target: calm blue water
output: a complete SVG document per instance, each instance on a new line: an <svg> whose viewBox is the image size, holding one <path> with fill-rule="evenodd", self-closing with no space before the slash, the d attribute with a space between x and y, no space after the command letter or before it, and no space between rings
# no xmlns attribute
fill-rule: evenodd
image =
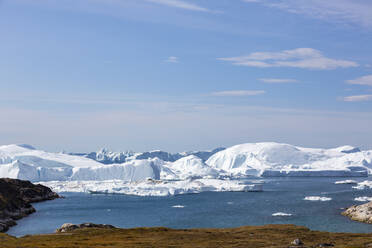
<svg viewBox="0 0 372 248"><path fill-rule="evenodd" d="M124 228L149 226L162 226L174 228L215 227L234 227L246 225L285 224L293 224L306 226L314 230L338 232L372 232L372 225L365 224L351 221L347 218L340 215L341 209L356 204L361 204L352 199L361 196L372 196L372 190L353 190L351 185L335 185L334 182L351 178L273 178L264 180L264 192L211 192L170 197L141 197L121 195L98 195L70 193L63 195L67 198L34 204L37 212L19 221L17 226L13 227L8 233L17 236L28 234L50 233L65 223L78 223L89 222L110 224ZM332 201L324 202L315 202L302 200L306 196L322 196L331 197ZM289 217L272 217L274 212L283 212L293 214ZM174 205L183 205L185 208L173 208ZM352 179L362 181L367 178Z"/></svg>

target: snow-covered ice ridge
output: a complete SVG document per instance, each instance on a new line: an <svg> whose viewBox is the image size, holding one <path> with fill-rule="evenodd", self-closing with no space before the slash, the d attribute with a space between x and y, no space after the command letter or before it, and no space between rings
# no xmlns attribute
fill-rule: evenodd
<svg viewBox="0 0 372 248"><path fill-rule="evenodd" d="M357 148L347 146L331 149L322 149L304 148L286 144L272 143L248 143L227 148L204 152L196 152L171 154L159 151L140 153L127 152L121 153L114 153L104 150L91 156L80 154L55 153L38 150L28 145L14 145L0 146L0 177L8 177L29 180L35 182L43 181L57 191L67 191L119 193L141 195L169 195L189 193L197 193L205 191L256 191L262 189L260 184L250 183L242 183L236 180L229 180L250 176L260 177L275 176L366 176L372 172L372 151L361 151Z"/></svg>
<svg viewBox="0 0 372 248"><path fill-rule="evenodd" d="M298 147L286 144L274 143L250 143L237 145L215 153L207 160L194 155L185 156L173 161L165 161L160 158L152 156L141 159L137 156L122 163L105 164L87 157L62 153L52 153L39 150L27 145L14 145L0 146L0 177L7 177L38 181L93 180L97 181L108 180L140 181L149 178L157 180L181 180L194 177L205 178L219 178L223 176L235 177L256 176L365 176L372 173L372 151L361 151L355 147L345 146L333 149L315 149Z"/></svg>

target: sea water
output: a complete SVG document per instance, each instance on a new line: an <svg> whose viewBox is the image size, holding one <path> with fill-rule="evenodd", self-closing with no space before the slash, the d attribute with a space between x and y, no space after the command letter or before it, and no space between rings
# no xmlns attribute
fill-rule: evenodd
<svg viewBox="0 0 372 248"><path fill-rule="evenodd" d="M66 198L33 204L37 212L19 221L17 226L11 228L8 234L18 236L29 234L51 233L65 223L76 223L91 222L101 224L110 224L123 228L160 226L174 228L224 228L248 225L283 224L292 224L304 226L314 230L337 232L350 232L365 233L372 232L372 225L352 221L340 214L345 207L363 203L354 201L355 197L367 196L372 197L372 190L355 190L348 184L333 184L337 181L351 179L359 181L367 180L365 178L264 178L264 192L209 192L168 197L143 197L124 195L69 193L61 194ZM321 197L329 201L309 201L303 199L310 196ZM272 216L279 212L287 214L287 216Z"/></svg>

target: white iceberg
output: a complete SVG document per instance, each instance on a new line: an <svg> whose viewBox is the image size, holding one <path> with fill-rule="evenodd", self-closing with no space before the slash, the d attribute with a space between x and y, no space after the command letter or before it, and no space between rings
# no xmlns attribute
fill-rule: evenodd
<svg viewBox="0 0 372 248"><path fill-rule="evenodd" d="M351 188L358 189L362 190L368 188L372 188L372 181L366 180L362 182L360 182L355 186L354 186Z"/></svg>
<svg viewBox="0 0 372 248"><path fill-rule="evenodd" d="M345 180L341 181L336 181L335 184L357 184L358 182L354 180Z"/></svg>
<svg viewBox="0 0 372 248"><path fill-rule="evenodd" d="M251 192L262 191L262 185L250 184L245 184L238 180L201 179L194 180L172 181L164 181L150 179L140 182L127 182L120 180L92 181L56 181L40 182L40 183L49 187L56 192L76 192L110 194L122 194L142 196L171 196L175 195L208 192L230 191L233 192Z"/></svg>
<svg viewBox="0 0 372 248"><path fill-rule="evenodd" d="M330 201L333 199L328 197L312 196L308 196L304 198L304 200L311 201Z"/></svg>
<svg viewBox="0 0 372 248"><path fill-rule="evenodd" d="M369 197L365 196L363 197L358 197L354 199L354 201L365 202L371 202L372 201L372 197Z"/></svg>
<svg viewBox="0 0 372 248"><path fill-rule="evenodd" d="M209 166L218 170L222 170L236 176L240 175L245 176L249 175L256 176L274 177L281 176L367 176L372 167L372 151L361 151L355 148L347 146L331 149L315 149L298 147L286 144L272 143L248 143L234 146L219 152L210 157L206 162Z"/></svg>
<svg viewBox="0 0 372 248"><path fill-rule="evenodd" d="M272 143L250 143L235 146L225 149L218 149L208 152L198 152L180 153L176 156L165 152L155 151L144 153L125 152L121 153L114 153L103 150L90 156L86 155L45 152L28 145L14 145L0 146L0 177L8 177L29 180L35 182L49 182L59 188L73 191L76 187L78 192L97 192L120 193L139 195L170 195L208 191L239 191L250 190L250 186L245 186L229 179L236 179L242 177L259 176L367 176L372 170L372 151L361 151L357 148L346 146L333 149L315 149L298 147L286 144ZM263 187L260 183L251 183L255 187ZM162 183L149 183L148 178Z"/></svg>
<svg viewBox="0 0 372 248"><path fill-rule="evenodd" d="M292 214L281 212L276 212L278 213L273 213L272 216L275 217L287 217L292 216Z"/></svg>

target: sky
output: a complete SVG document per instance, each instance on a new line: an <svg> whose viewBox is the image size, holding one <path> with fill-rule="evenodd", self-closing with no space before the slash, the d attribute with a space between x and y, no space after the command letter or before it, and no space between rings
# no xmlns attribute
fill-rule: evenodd
<svg viewBox="0 0 372 248"><path fill-rule="evenodd" d="M173 152L226 147L240 143L273 141L308 147L331 147L350 145L372 150L372 14L372 1L368 0L92 0L0 0L0 145L26 143L44 150L86 152L106 147L115 151L129 150L140 151L159 149Z"/></svg>

